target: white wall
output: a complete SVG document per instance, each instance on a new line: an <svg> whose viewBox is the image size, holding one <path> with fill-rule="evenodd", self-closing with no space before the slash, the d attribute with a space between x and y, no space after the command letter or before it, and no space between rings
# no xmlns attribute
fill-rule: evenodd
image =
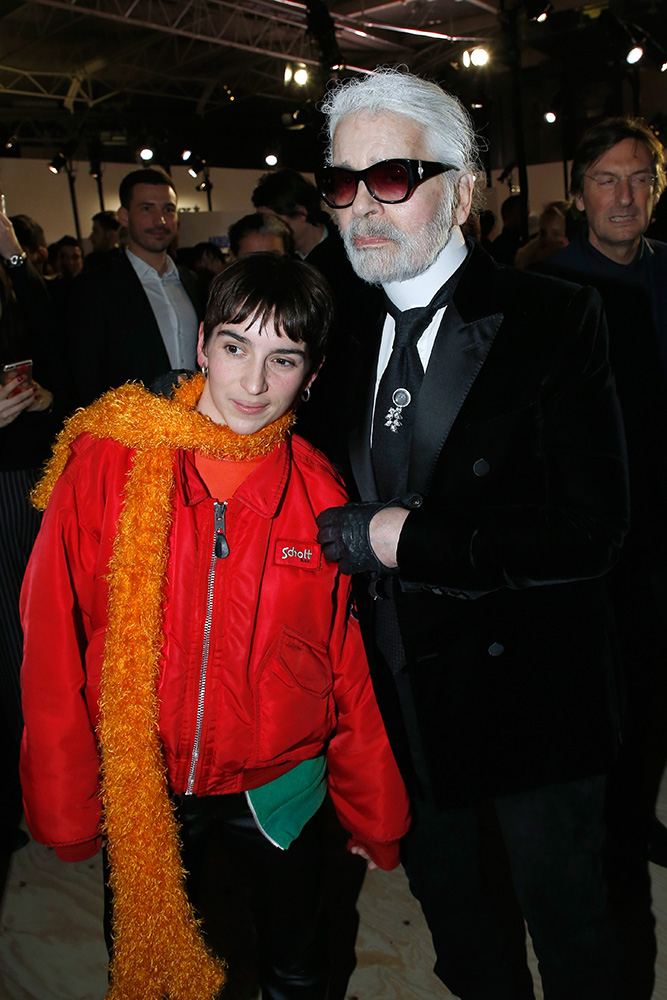
<svg viewBox="0 0 667 1000"><path fill-rule="evenodd" d="M179 194L179 208L181 212L181 245L187 246L210 237L226 235L228 226L237 219L253 210L251 195L263 171L212 168L210 172L213 185L211 196L213 213L208 214L206 194L195 190L196 183L183 166L173 167L172 175ZM67 176L64 171L57 175L48 170L48 163L43 160L0 158L0 190L5 194L8 215L24 213L32 217L44 227L48 243L53 242L65 234L76 235ZM88 237L92 216L101 209L96 182L88 173L88 163L81 162L76 165L75 189L82 237ZM105 209L119 208L118 189L121 180L131 170L138 169L137 164L111 164L105 165L102 179Z"/></svg>
<svg viewBox="0 0 667 1000"><path fill-rule="evenodd" d="M187 246L217 236L225 236L230 223L253 210L251 194L264 170L212 168L210 172L213 185L211 196L213 212L208 214L206 194L195 191L196 183L183 166L175 166L172 173L179 195L180 225L180 245ZM55 175L49 171L45 160L0 158L0 190L5 194L8 215L24 213L36 219L44 227L48 243L53 242L65 234L75 235L68 181L65 172ZM546 202L564 197L563 168L561 162L528 166L530 211L539 213ZM89 174L88 162L79 162L77 168L75 187L82 236L87 237L90 231L91 218L100 208L96 182ZM118 186L123 177L138 165L109 163L104 166L103 185L106 209L118 209ZM485 191L486 203L500 221L500 206L511 191L507 183L498 183L499 172L493 172L493 186ZM511 179L516 183L519 173L515 170Z"/></svg>
<svg viewBox="0 0 667 1000"><path fill-rule="evenodd" d="M567 198L565 186L565 181L562 162L557 162L528 166L529 211L540 214L545 204L554 200L561 200ZM500 208L503 202L512 192L507 182L499 183L499 178L501 171L492 171L492 187L485 191L486 207L490 208L500 221ZM516 168L509 177L512 182L518 185L518 172ZM568 163L568 179L571 164Z"/></svg>

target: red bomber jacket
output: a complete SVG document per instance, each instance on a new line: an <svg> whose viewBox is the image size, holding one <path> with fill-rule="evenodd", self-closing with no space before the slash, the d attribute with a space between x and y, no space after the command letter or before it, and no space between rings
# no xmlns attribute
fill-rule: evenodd
<svg viewBox="0 0 667 1000"><path fill-rule="evenodd" d="M342 824L381 868L398 864L398 840L410 825L407 798L375 701L357 621L349 614L349 579L324 560L316 540L316 515L325 508L345 502L345 493L326 458L297 436L274 449L224 506L216 506L196 470L191 452L175 451L175 489L164 607L164 636L158 692L160 733L172 792L208 795L246 791L271 781L301 761L326 753L330 793ZM21 601L25 643L22 683L25 724L22 749L21 776L27 821L33 836L68 858L91 854L100 831L99 760L95 730L107 618L107 572L133 451L112 440L82 435L76 439L67 465L52 493L25 577ZM215 552L216 513L230 550L223 559Z"/></svg>

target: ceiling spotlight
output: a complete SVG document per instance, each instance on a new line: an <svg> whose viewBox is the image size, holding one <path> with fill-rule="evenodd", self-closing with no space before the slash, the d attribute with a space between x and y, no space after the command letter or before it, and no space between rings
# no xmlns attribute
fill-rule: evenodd
<svg viewBox="0 0 667 1000"><path fill-rule="evenodd" d="M14 148L17 142L17 136L12 134L7 140L4 147L8 150Z"/></svg>
<svg viewBox="0 0 667 1000"><path fill-rule="evenodd" d="M196 178L200 172L204 169L205 161L190 151L190 154L188 158L188 173L194 178Z"/></svg>
<svg viewBox="0 0 667 1000"><path fill-rule="evenodd" d="M631 65L635 64L643 57L644 51L641 45L634 45L628 52L626 56L626 62Z"/></svg>
<svg viewBox="0 0 667 1000"><path fill-rule="evenodd" d="M66 164L66 159L62 152L58 152L51 162L48 164L48 169L55 174L58 174L63 168Z"/></svg>
<svg viewBox="0 0 667 1000"><path fill-rule="evenodd" d="M557 118L556 114L552 111L548 111L543 115L544 119L548 124L552 124L556 122Z"/></svg>
<svg viewBox="0 0 667 1000"><path fill-rule="evenodd" d="M272 167L276 166L278 162L278 158L275 154L271 153L265 156L265 162L267 166Z"/></svg>
<svg viewBox="0 0 667 1000"><path fill-rule="evenodd" d="M285 66L284 75L284 85L287 86L292 81L293 77L293 70L291 64L287 63Z"/></svg>
<svg viewBox="0 0 667 1000"><path fill-rule="evenodd" d="M486 65L489 60L489 54L487 50L481 46L472 50L470 57L471 61L474 66L479 67Z"/></svg>
<svg viewBox="0 0 667 1000"><path fill-rule="evenodd" d="M483 104L479 102L474 102L470 105L472 109L478 110L483 108Z"/></svg>
<svg viewBox="0 0 667 1000"><path fill-rule="evenodd" d="M305 65L300 65L294 73L294 82L299 86L305 86L308 81L308 71Z"/></svg>
<svg viewBox="0 0 667 1000"><path fill-rule="evenodd" d="M188 149L184 149L181 155L182 162L186 162L190 159L192 155L192 151Z"/></svg>
<svg viewBox="0 0 667 1000"><path fill-rule="evenodd" d="M666 72L667 70L667 61L663 62L660 68L661 73L662 72Z"/></svg>
<svg viewBox="0 0 667 1000"><path fill-rule="evenodd" d="M472 65L479 68L486 65L490 59L488 50L483 47L478 47L471 50L465 50L462 55L462 61L464 66L468 68Z"/></svg>
<svg viewBox="0 0 667 1000"><path fill-rule="evenodd" d="M195 190L201 192L211 192L213 185L209 179L205 179L196 186Z"/></svg>
<svg viewBox="0 0 667 1000"><path fill-rule="evenodd" d="M526 0L525 7L528 19L540 23L544 23L553 11L553 4L547 0Z"/></svg>
<svg viewBox="0 0 667 1000"><path fill-rule="evenodd" d="M147 162L153 159L154 155L154 150L147 146L140 149L139 156L142 161Z"/></svg>

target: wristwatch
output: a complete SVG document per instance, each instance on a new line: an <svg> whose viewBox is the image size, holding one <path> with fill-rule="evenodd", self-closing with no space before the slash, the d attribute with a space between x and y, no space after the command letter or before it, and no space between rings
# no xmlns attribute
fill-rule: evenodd
<svg viewBox="0 0 667 1000"><path fill-rule="evenodd" d="M5 265L10 269L17 268L23 265L27 258L27 253L23 250L21 253L15 254L7 258L3 258Z"/></svg>

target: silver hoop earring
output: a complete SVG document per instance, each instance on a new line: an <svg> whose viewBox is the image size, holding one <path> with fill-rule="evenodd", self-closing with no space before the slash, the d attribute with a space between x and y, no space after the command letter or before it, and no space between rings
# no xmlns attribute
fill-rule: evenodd
<svg viewBox="0 0 667 1000"><path fill-rule="evenodd" d="M309 386L303 390L301 395L301 399L304 403L309 401L311 396L311 390Z"/></svg>
<svg viewBox="0 0 667 1000"><path fill-rule="evenodd" d="M203 378L207 378L209 369L208 370L208 365L204 364L200 365L201 374L205 377Z"/></svg>

